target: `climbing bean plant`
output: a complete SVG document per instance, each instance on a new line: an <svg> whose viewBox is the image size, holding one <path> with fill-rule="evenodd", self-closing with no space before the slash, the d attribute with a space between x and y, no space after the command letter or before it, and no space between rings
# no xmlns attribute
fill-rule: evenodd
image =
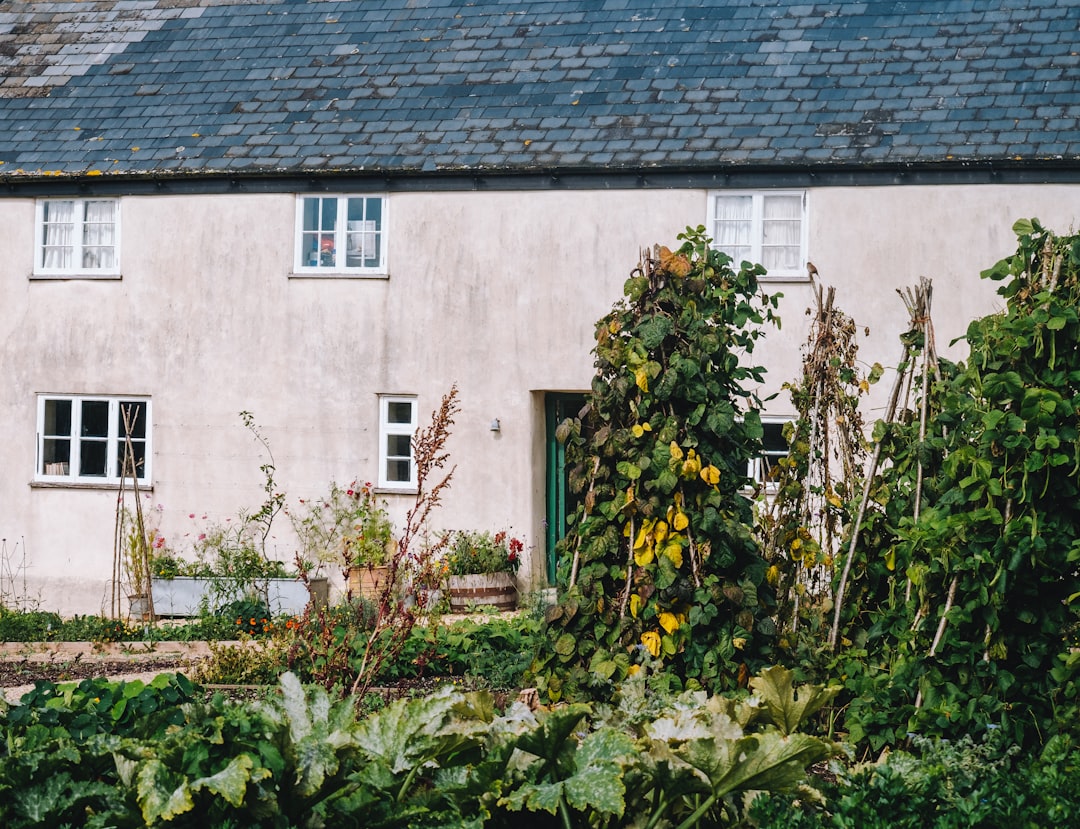
<svg viewBox="0 0 1080 829"><path fill-rule="evenodd" d="M763 368L744 364L767 323L780 324L775 312L778 296L758 292L762 266L745 263L735 270L729 257L711 247L702 226L679 235L682 245L675 252L661 246L646 256L624 285L624 298L596 324L595 375L584 410L558 427L557 438L565 443L571 491L580 499L558 551L559 603L548 613L549 643L532 668L538 688L549 700L602 696L627 675L659 667L672 684L718 691L738 687L771 653L775 636L774 597L765 577L766 566L750 528L751 506L746 496L748 459L759 453L762 434L757 397L748 387L762 381Z"/></svg>
<svg viewBox="0 0 1080 829"><path fill-rule="evenodd" d="M989 724L1001 725L1017 740L1038 740L1077 712L1076 624L1080 585L1080 314L1080 236L1057 236L1035 220L1017 221L1018 251L982 273L984 278L1000 281L1005 310L970 323L966 336L970 351L966 364L941 363L938 377L928 379L921 393L931 401L929 424L920 440L913 419L878 426L874 439L886 447L892 462L880 471L852 585L858 600L846 614L836 664L854 695L846 714L852 738L875 746L902 741L908 731L951 735ZM921 470L921 511L911 510L917 469Z"/></svg>

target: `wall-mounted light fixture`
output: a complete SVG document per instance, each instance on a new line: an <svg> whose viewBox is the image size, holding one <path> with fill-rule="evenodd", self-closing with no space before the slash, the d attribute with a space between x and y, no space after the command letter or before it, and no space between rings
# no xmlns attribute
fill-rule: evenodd
<svg viewBox="0 0 1080 829"><path fill-rule="evenodd" d="M491 421L490 427L490 431L495 432L501 432L501 425L499 420L500 419L496 418Z"/></svg>

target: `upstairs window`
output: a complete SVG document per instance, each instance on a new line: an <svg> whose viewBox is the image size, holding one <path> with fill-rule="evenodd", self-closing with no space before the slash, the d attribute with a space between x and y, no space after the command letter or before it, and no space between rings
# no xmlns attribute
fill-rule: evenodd
<svg viewBox="0 0 1080 829"><path fill-rule="evenodd" d="M399 396L380 396L379 459L379 487L385 489L415 490L417 485L416 468L413 454L412 439L417 427L417 409L416 398Z"/></svg>
<svg viewBox="0 0 1080 829"><path fill-rule="evenodd" d="M386 273L385 227L386 211L383 197L338 195L334 196L302 196L297 199L297 250L294 271L304 274L333 274L382 275Z"/></svg>
<svg viewBox="0 0 1080 829"><path fill-rule="evenodd" d="M709 202L708 226L714 247L730 255L736 268L744 261L761 264L768 270L765 278L794 279L807 279L806 263L808 259L806 248L806 192L799 191L736 192L712 192Z"/></svg>
<svg viewBox="0 0 1080 829"><path fill-rule="evenodd" d="M43 482L65 482L118 484L127 460L128 467L126 477L132 477L132 468L139 481L144 483L150 480L150 440L151 402L148 398L56 395L38 396L37 461L35 480Z"/></svg>
<svg viewBox="0 0 1080 829"><path fill-rule="evenodd" d="M119 276L119 239L118 202L113 199L46 199L37 202L35 276Z"/></svg>

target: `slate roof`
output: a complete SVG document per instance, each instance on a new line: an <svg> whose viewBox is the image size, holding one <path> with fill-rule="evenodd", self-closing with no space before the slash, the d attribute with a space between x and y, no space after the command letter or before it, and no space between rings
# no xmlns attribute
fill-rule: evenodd
<svg viewBox="0 0 1080 829"><path fill-rule="evenodd" d="M100 174L153 175L347 172L366 175L498 171L716 170L791 167L1032 162L1075 167L1080 154L1080 4L1079 0L850 2L570 0L523 2L505 0L364 0L360 2L193 0L0 3L0 179Z"/></svg>

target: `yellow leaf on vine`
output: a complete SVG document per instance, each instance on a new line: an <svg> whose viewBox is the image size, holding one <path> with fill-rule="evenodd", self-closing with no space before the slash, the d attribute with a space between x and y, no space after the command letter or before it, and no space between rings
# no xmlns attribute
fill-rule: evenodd
<svg viewBox="0 0 1080 829"><path fill-rule="evenodd" d="M679 623L675 615L669 612L662 612L659 617L659 623L664 630L669 634L673 634L679 627Z"/></svg>
<svg viewBox="0 0 1080 829"><path fill-rule="evenodd" d="M650 547L639 550L635 549L634 556L635 563L640 567L645 567L652 563L654 556L654 550Z"/></svg>
<svg viewBox="0 0 1080 829"><path fill-rule="evenodd" d="M644 392L648 393L648 372L646 366L640 366L635 371L635 375L636 385Z"/></svg>
<svg viewBox="0 0 1080 829"><path fill-rule="evenodd" d="M896 566L895 550L890 549L885 558L885 562L886 566L889 571L894 571Z"/></svg>
<svg viewBox="0 0 1080 829"><path fill-rule="evenodd" d="M774 564L767 569L766 574L766 580L769 585L774 586L778 583L780 575L780 571L777 565Z"/></svg>
<svg viewBox="0 0 1080 829"><path fill-rule="evenodd" d="M641 639L642 643L654 658L658 657L660 653L661 643L659 634L655 631L648 631L642 634Z"/></svg>
<svg viewBox="0 0 1080 829"><path fill-rule="evenodd" d="M632 594L629 603L629 607L632 617L637 618L642 602L641 596L637 594Z"/></svg>
<svg viewBox="0 0 1080 829"><path fill-rule="evenodd" d="M668 526L666 522L662 521L657 521L653 528L653 539L654 543L660 543L668 536Z"/></svg>
<svg viewBox="0 0 1080 829"><path fill-rule="evenodd" d="M710 486L714 486L718 484L720 479L720 470L712 464L701 469L700 474L703 481Z"/></svg>
<svg viewBox="0 0 1080 829"><path fill-rule="evenodd" d="M661 550L665 556L672 561L676 568L680 568L683 562L682 547L678 541L673 541Z"/></svg>
<svg viewBox="0 0 1080 829"><path fill-rule="evenodd" d="M672 525L676 531L681 531L687 528L689 524L688 516L682 512L677 512L673 518Z"/></svg>
<svg viewBox="0 0 1080 829"><path fill-rule="evenodd" d="M683 453L681 449L678 444L674 441L672 441L669 448L671 458L674 460L681 460L683 457Z"/></svg>

